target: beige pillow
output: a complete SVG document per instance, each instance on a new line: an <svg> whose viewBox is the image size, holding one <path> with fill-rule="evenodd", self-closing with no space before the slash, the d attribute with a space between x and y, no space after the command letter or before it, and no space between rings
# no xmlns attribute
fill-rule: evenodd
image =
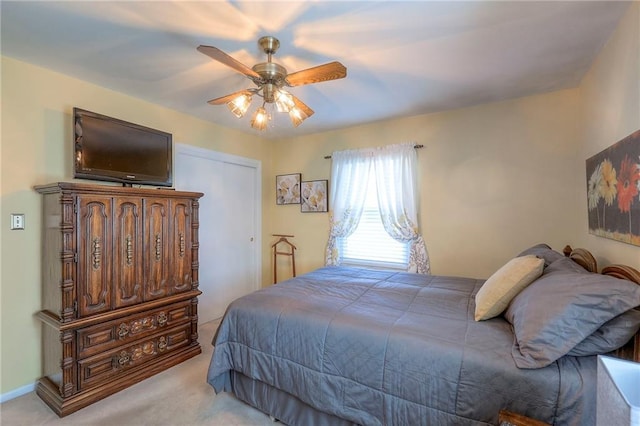
<svg viewBox="0 0 640 426"><path fill-rule="evenodd" d="M486 320L498 316L505 310L512 299L521 291L541 275L544 267L544 260L533 255L518 257L512 259L493 274L481 287L476 296L475 321Z"/></svg>

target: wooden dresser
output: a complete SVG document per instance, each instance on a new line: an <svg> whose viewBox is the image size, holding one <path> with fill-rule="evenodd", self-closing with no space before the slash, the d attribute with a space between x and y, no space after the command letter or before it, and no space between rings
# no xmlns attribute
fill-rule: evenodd
<svg viewBox="0 0 640 426"><path fill-rule="evenodd" d="M36 393L61 417L66 415L201 353L197 330L198 263L198 209L201 193L60 182L34 188L43 195L42 286L42 310L36 314L42 322L43 362L43 376L37 384Z"/></svg>

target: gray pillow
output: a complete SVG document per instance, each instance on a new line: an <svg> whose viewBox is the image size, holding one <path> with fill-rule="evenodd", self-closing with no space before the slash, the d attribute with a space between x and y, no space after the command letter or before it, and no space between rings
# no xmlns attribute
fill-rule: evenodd
<svg viewBox="0 0 640 426"><path fill-rule="evenodd" d="M567 355L576 356L586 356L606 354L615 350L625 345L640 329L640 310L632 309L606 322L597 330L569 351Z"/></svg>
<svg viewBox="0 0 640 426"><path fill-rule="evenodd" d="M520 253L517 257L529 255L534 255L540 258L544 259L545 267L549 266L553 262L566 256L554 250L546 244L540 243L529 248Z"/></svg>
<svg viewBox="0 0 640 426"><path fill-rule="evenodd" d="M564 257L553 262L547 269L543 275L523 290L514 298L505 312L504 316L512 325L515 338L512 355L518 368L538 368L545 367L566 354L579 343L599 329L604 323L625 312L640 305L640 286L632 282L598 274L577 270L573 266L574 262Z"/></svg>

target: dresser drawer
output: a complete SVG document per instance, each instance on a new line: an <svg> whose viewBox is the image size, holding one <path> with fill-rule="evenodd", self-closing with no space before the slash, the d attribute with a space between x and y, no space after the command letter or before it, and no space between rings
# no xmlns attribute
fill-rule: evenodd
<svg viewBox="0 0 640 426"><path fill-rule="evenodd" d="M191 324L187 323L147 338L141 339L132 344L118 348L78 361L79 381L79 388L82 390L105 383L106 381L113 380L134 369L143 368L157 362L162 362L162 358L181 348L190 345Z"/></svg>
<svg viewBox="0 0 640 426"><path fill-rule="evenodd" d="M125 345L137 340L177 325L190 322L191 308L191 301L184 301L156 309L146 311L119 319L77 330L78 354L78 359L82 359L119 346Z"/></svg>

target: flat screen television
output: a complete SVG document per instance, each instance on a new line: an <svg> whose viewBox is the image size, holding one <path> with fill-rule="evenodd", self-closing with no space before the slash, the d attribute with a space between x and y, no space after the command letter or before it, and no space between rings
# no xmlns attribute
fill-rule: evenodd
<svg viewBox="0 0 640 426"><path fill-rule="evenodd" d="M75 107L73 110L75 135L74 142L75 149L74 178L119 182L126 186L137 184L160 186L172 186L172 134L164 132L85 110Z"/></svg>

